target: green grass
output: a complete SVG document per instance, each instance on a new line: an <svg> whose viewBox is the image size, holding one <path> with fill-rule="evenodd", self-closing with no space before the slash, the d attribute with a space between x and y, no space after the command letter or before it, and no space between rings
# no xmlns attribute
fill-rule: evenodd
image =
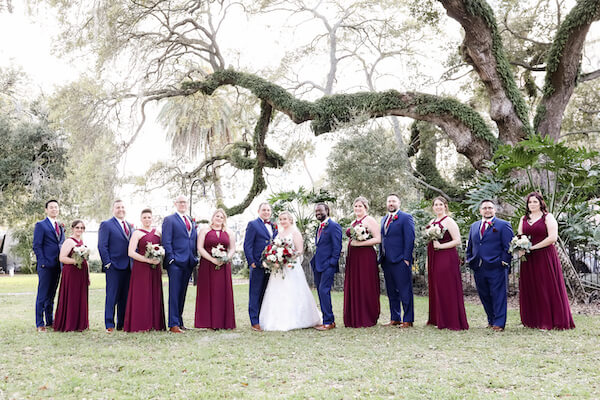
<svg viewBox="0 0 600 400"><path fill-rule="evenodd" d="M103 329L104 280L102 274L94 274L90 294L90 330L83 333L36 333L34 326L35 276L0 277L0 398L16 399L45 398L97 399L128 398L320 398L345 399L354 398L509 399L600 398L599 370L600 366L600 316L575 315L576 330L545 332L522 328L517 310L510 310L507 331L497 334L482 327L486 325L482 308L478 303L466 304L471 330L463 332L452 332L424 326L427 316L427 298L415 298L416 316L415 328L407 330L379 326L365 329L337 329L323 333L310 329L281 333L273 332L257 333L250 330L247 312L248 285L235 286L237 329L233 331L192 330L180 336L161 332L133 334L118 332L108 336ZM184 316L187 326L193 326L195 288L190 286ZM341 326L343 293L335 293L333 299L335 313ZM383 323L388 321L387 298L381 297Z"/></svg>

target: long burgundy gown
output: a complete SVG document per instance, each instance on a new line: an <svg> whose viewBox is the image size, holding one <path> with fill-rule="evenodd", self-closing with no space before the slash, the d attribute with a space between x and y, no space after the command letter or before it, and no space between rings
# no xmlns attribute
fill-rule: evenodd
<svg viewBox="0 0 600 400"><path fill-rule="evenodd" d="M469 328L464 305L463 289L460 271L460 263L458 253L456 247L434 250L432 242L429 241L427 249L427 259L429 294L429 318L427 324L436 326L440 329L461 330L466 330ZM453 239L447 229L442 239L438 241L440 244L449 242ZM438 221L432 223L441 226L441 223L447 216Z"/></svg>
<svg viewBox="0 0 600 400"><path fill-rule="evenodd" d="M195 316L195 328L223 329L236 329L232 281L231 265L229 262L216 269L216 265L202 257L200 263L198 270L196 303ZM204 248L210 255L212 248L220 244L226 249L229 249L230 241L229 236L226 231L221 231L218 237L216 231L211 229L206 235L204 242Z"/></svg>
<svg viewBox="0 0 600 400"><path fill-rule="evenodd" d="M124 331L133 332L155 330L166 330L165 319L162 280L162 270L160 264L154 266L150 264L134 260L133 262L124 321ZM155 234L155 229L149 232L139 229L146 234L141 237L136 250L138 254L145 254L147 243L157 244L161 244L161 238Z"/></svg>
<svg viewBox="0 0 600 400"><path fill-rule="evenodd" d="M82 331L88 329L89 325L88 312L88 294L89 278L87 261L84 260L81 269L72 264L64 264L61 277L58 302L54 320L54 331ZM71 237L71 239L76 242L76 247L83 245L83 242ZM73 250L69 253L69 257L73 255Z"/></svg>
<svg viewBox="0 0 600 400"><path fill-rule="evenodd" d="M372 246L363 246L359 247L351 246L349 242L347 253L344 286L344 297L343 318L345 327L367 327L374 326L377 322L380 312L380 285L376 251ZM353 226L362 222L363 219L353 222ZM346 232L347 236L350 237L350 228Z"/></svg>
<svg viewBox="0 0 600 400"><path fill-rule="evenodd" d="M526 255L526 261L521 262L519 281L519 296L521 320L524 326L532 328L547 329L571 329L575 327L571 312L563 276L561 266L555 246L551 245L540 249L537 249ZM522 222L523 234L529 236L533 245L545 239L548 235L545 219L546 215L530 225L524 216Z"/></svg>

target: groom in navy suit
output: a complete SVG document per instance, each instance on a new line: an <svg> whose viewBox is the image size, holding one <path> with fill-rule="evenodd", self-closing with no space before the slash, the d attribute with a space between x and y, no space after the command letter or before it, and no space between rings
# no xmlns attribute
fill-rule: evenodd
<svg viewBox="0 0 600 400"><path fill-rule="evenodd" d="M36 320L36 327L38 331L42 332L46 331L46 326L53 326L53 312L54 300L61 273L61 267L59 261L59 255L60 249L65 239L64 229L62 225L58 223L56 219L59 214L59 203L55 200L48 200L45 205L45 211L48 217L43 220L36 223L33 236L33 250L37 258L38 287L35 310Z"/></svg>
<svg viewBox="0 0 600 400"><path fill-rule="evenodd" d="M248 223L244 240L244 251L250 271L249 304L248 310L252 329L256 331L262 331L259 322L260 309L268 281L269 275L265 271L262 265L262 253L264 249L277 235L277 226L271 222L272 209L269 203L260 203L258 211L259 217Z"/></svg>
<svg viewBox="0 0 600 400"><path fill-rule="evenodd" d="M313 270L315 285L317 289L321 308L323 315L323 324L316 327L317 330L329 330L336 327L333 311L330 292L333 284L335 273L339 272L339 260L342 247L342 230L339 224L332 220L329 216L329 207L323 203L318 203L315 208L315 217L320 223L316 233L315 240L316 248L315 253L310 262Z"/></svg>
<svg viewBox="0 0 600 400"><path fill-rule="evenodd" d="M130 279L132 262L128 255L128 247L133 227L125 219L125 206L122 200L116 200L113 204L113 217L101 222L98 233L98 248L102 263L102 268L106 276L105 326L107 334L113 332L115 328L115 306L117 310L116 330L123 329Z"/></svg>
<svg viewBox="0 0 600 400"><path fill-rule="evenodd" d="M391 193L386 200L388 215L382 218L381 225L380 263L383 269L387 293L390 306L391 318L387 326L398 326L402 328L407 328L413 326L414 318L412 275L413 252L415 236L413 216L399 210L400 204L399 196ZM401 305L405 315L401 317Z"/></svg>
<svg viewBox="0 0 600 400"><path fill-rule="evenodd" d="M466 259L470 267L474 272L475 283L488 320L488 327L496 331L503 331L506 323L507 313L507 287L508 271L511 259L511 255L508 251L513 234L512 226L506 221L495 217L495 205L493 201L487 199L480 202L479 211L483 219L471 225L466 252Z"/></svg>
<svg viewBox="0 0 600 400"><path fill-rule="evenodd" d="M179 195L174 202L177 211L163 220L162 229L162 244L165 250L164 267L167 271L169 278L169 308L168 325L171 333L183 333L186 329L182 317L188 285L192 273L199 260L197 254L197 233L194 221L186 214L188 210L188 201L186 196Z"/></svg>

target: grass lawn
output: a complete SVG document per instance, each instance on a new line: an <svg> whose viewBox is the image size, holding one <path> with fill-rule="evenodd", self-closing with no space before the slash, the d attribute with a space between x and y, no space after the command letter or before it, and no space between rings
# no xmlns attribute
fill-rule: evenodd
<svg viewBox="0 0 600 400"><path fill-rule="evenodd" d="M577 329L546 332L522 328L517 309L510 309L506 332L496 333L484 328L486 321L479 303L466 304L471 329L464 332L443 331L424 326L427 318L427 298L415 297L416 326L408 330L378 326L365 329L340 328L325 332L308 329L282 333L272 332L257 333L250 330L247 312L248 285L235 285L237 329L232 331L191 330L181 335L158 332L134 334L119 332L109 335L104 332L103 319L104 297L104 276L94 273L90 290L90 330L82 333L35 332L34 307L37 276L0 277L0 399L70 398L75 399L168 398L284 398L345 399L353 398L434 399L507 399L600 398L600 316L574 315ZM195 300L195 287L190 286L184 316L186 326L192 326ZM343 293L335 293L332 299L338 323L342 325ZM387 322L389 318L387 298L382 296L380 322Z"/></svg>

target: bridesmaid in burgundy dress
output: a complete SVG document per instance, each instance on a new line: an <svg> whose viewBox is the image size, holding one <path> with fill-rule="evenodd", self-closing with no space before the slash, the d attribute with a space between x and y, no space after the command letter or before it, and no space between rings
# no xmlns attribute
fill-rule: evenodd
<svg viewBox="0 0 600 400"><path fill-rule="evenodd" d="M217 209L212 216L210 226L201 229L198 235L198 251L201 256L198 272L195 317L195 327L213 329L236 329L232 282L231 265L229 261L225 262L212 256L212 249L221 244L227 253L227 257L230 261L235 251L235 235L226 229L226 221L227 215L223 209Z"/></svg>
<svg viewBox="0 0 600 400"><path fill-rule="evenodd" d="M128 255L133 259L133 263L124 321L124 331L131 332L158 330L165 330L165 323L162 278L161 260L145 257L147 243L160 245L161 241L160 233L151 227L152 223L152 210L144 209L141 213L142 228L134 231L131 236L128 249Z"/></svg>
<svg viewBox="0 0 600 400"><path fill-rule="evenodd" d="M525 234L530 238L532 245L529 254L525 254L527 260L521 262L519 281L519 291L520 313L522 322L525 327L544 329L571 329L575 327L571 312L560 262L554 244L558 237L558 225L553 215L547 212L547 207L541 195L535 192L528 195L526 201L526 214L519 223L518 234Z"/></svg>
<svg viewBox="0 0 600 400"><path fill-rule="evenodd" d="M71 257L75 247L83 246L82 237L85 230L85 223L81 220L76 220L70 225L73 229L73 236L66 239L61 248L59 256L59 260L63 265L59 292L58 303L54 320L54 331L82 331L88 329L89 325L88 314L88 295L89 277L87 261L84 259L80 269L76 264L76 260Z"/></svg>
<svg viewBox="0 0 600 400"><path fill-rule="evenodd" d="M460 232L457 224L448 214L448 201L443 197L435 197L432 207L436 216L429 225L437 225L441 228L447 228L441 240L434 240L428 243L427 252L427 261L429 292L429 318L427 324L436 326L440 329L465 330L469 328L465 311L459 258L456 246L461 244Z"/></svg>
<svg viewBox="0 0 600 400"><path fill-rule="evenodd" d="M377 255L374 246L381 242L380 225L375 219L367 214L369 206L367 199L361 196L354 200L354 209L355 219L352 224L353 228L360 224L367 228L373 238L362 241L350 239L347 252L344 287L344 300L343 317L345 326L357 328L374 326L377 322L380 312L380 289L379 272L377 264ZM350 227L345 233L350 237Z"/></svg>

